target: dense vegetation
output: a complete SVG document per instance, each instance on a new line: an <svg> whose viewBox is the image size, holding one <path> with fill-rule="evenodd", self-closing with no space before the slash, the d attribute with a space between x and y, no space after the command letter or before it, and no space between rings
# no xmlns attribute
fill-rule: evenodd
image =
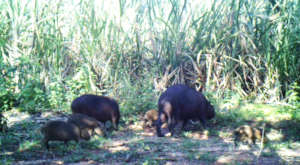
<svg viewBox="0 0 300 165"><path fill-rule="evenodd" d="M300 89L300 0L213 0L209 1L175 0L110 0L1 0L0 6L0 160L4 165L23 160L53 159L58 158L66 162L93 160L110 164L130 159L134 162L149 164L172 159L189 163L214 163L225 155L234 156L233 163L266 164L282 162L296 163L298 157L291 151L299 152ZM95 138L82 144L72 143L67 149L56 143L52 153L46 152L40 142L42 135L37 133L41 124L49 119L60 117L61 114L70 113L70 104L73 99L86 93L110 96L116 99L120 105L121 116L121 129L108 135L108 138ZM218 116L209 123L209 139L203 140L204 132L184 131L177 140L144 136L144 130L130 128L139 125L139 115L151 108L156 108L158 96L169 86L178 83L183 83L202 91L214 105ZM241 155L239 150L233 150L229 142L233 128L249 122L265 123L270 127L265 131L273 136L272 142L266 145L263 151L257 148L247 151ZM122 142L123 151L112 152L120 145L113 142ZM167 153L175 153L171 159ZM271 162L263 162L271 158ZM202 126L197 125L196 131ZM262 152L256 155L257 150Z"/></svg>
<svg viewBox="0 0 300 165"><path fill-rule="evenodd" d="M109 2L92 0L86 1L75 0L71 1L58 0L54 1L6 0L0 2L0 69L0 99L1 111L9 109L13 106L18 106L22 111L35 112L49 109L58 110L68 110L71 100L83 93L92 93L112 96L118 99L124 114L141 111L155 106L157 97L168 85L176 83L185 83L197 88L201 88L217 101L223 99L234 97L245 100L272 103L282 101L294 104L299 100L300 60L299 56L300 48L300 0L257 1L243 0L200 2L181 0L126 1L122 0Z"/></svg>

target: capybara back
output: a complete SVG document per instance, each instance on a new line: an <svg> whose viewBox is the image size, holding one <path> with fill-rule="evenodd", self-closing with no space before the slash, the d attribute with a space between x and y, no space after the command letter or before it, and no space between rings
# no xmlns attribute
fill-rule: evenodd
<svg viewBox="0 0 300 165"><path fill-rule="evenodd" d="M75 124L80 127L81 131L87 129L92 131L92 134L95 133L99 135L101 135L105 136L106 130L103 124L104 123L102 123L94 118L86 115L84 114L76 113L74 113L68 117L68 122L74 123Z"/></svg>
<svg viewBox="0 0 300 165"><path fill-rule="evenodd" d="M48 142L51 141L63 141L66 143L71 140L73 140L78 141L80 138L80 129L74 124L63 121L57 120L53 121L50 121L45 124L41 129L42 134L43 132L44 138L43 140L48 150L49 148Z"/></svg>
<svg viewBox="0 0 300 165"><path fill-rule="evenodd" d="M106 121L111 121L113 125L113 126L117 131L120 117L119 107L117 102L109 97L86 94L88 95L83 95L77 98L72 102L71 107L73 113L80 113L94 118L101 122L106 123Z"/></svg>

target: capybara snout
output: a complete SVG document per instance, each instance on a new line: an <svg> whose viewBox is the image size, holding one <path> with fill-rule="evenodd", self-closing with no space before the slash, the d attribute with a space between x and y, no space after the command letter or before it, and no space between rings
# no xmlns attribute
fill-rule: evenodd
<svg viewBox="0 0 300 165"><path fill-rule="evenodd" d="M92 94L87 94L81 96L72 101L71 108L73 113L80 113L94 118L99 121L104 122L104 126L107 121L111 121L114 128L117 131L120 117L119 107L117 102L111 98L103 96L91 95Z"/></svg>
<svg viewBox="0 0 300 165"><path fill-rule="evenodd" d="M211 104L210 102L206 102L208 103L207 107L208 109L206 114L206 118L209 120L215 117L215 112L214 108Z"/></svg>

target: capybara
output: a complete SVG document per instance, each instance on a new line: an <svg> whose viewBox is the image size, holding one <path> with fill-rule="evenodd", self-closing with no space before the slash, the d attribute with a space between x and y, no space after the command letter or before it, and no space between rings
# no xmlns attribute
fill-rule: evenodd
<svg viewBox="0 0 300 165"><path fill-rule="evenodd" d="M64 121L56 120L54 121L50 121L45 124L41 129L42 134L43 132L44 137L43 141L46 146L47 149L49 149L48 141L64 141L64 142L66 145L68 141L73 140L77 142L82 138L89 141L90 137L88 133L88 130L83 130L82 137L81 135L81 131L79 127L73 123L66 122Z"/></svg>
<svg viewBox="0 0 300 165"><path fill-rule="evenodd" d="M180 85L174 85L168 88L160 97L158 103L159 112L159 116L157 124L157 134L159 137L164 136L161 132L162 119L165 115L167 122L169 131L173 136L175 125L179 122L183 122L182 127L183 128L189 119L196 120L200 120L204 128L206 127L206 120L212 119L216 115L213 107L210 103L204 96L202 93L198 92L194 89L184 85L178 84Z"/></svg>
<svg viewBox="0 0 300 165"><path fill-rule="evenodd" d="M71 108L73 113L80 113L94 118L99 121L103 122L105 126L106 121L111 121L114 128L116 130L118 129L118 125L120 117L119 107L117 102L109 97L93 95L91 94L87 94L81 96L72 101Z"/></svg>
<svg viewBox="0 0 300 165"><path fill-rule="evenodd" d="M152 110L148 110L143 117L143 127L146 128L146 127L151 128L155 126L158 119L158 111L154 109L150 109ZM163 124L165 122L165 118L163 114L162 116L162 120Z"/></svg>
<svg viewBox="0 0 300 165"><path fill-rule="evenodd" d="M74 113L68 117L68 122L74 123L75 124L82 130L81 133L85 133L84 130L91 130L93 135L95 133L99 135L106 136L106 129L102 123L95 119L86 115L77 113Z"/></svg>
<svg viewBox="0 0 300 165"><path fill-rule="evenodd" d="M246 142L250 145L251 143L252 145L256 143L255 142L256 140L260 140L261 142L263 133L262 129L254 127L252 127L248 125L244 125L235 129L233 134L234 136L234 143L236 147L238 144L238 142ZM265 143L267 140L268 139L264 136L263 142Z"/></svg>
<svg viewBox="0 0 300 165"><path fill-rule="evenodd" d="M150 109L152 110L148 110L145 114L143 118L143 127L153 127L158 119L158 111L154 109Z"/></svg>

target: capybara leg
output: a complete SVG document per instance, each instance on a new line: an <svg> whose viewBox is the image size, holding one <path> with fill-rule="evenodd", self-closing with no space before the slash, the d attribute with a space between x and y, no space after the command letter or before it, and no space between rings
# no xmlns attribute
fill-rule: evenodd
<svg viewBox="0 0 300 165"><path fill-rule="evenodd" d="M182 124L181 130L186 130L185 126L186 126L188 120L184 120Z"/></svg>
<svg viewBox="0 0 300 165"><path fill-rule="evenodd" d="M169 123L171 123L169 127L168 128L171 134L172 137L174 134L175 129L174 129L176 125L176 123L177 123L175 118L172 118L171 122Z"/></svg>
<svg viewBox="0 0 300 165"><path fill-rule="evenodd" d="M64 143L65 147L67 147L68 141L65 140Z"/></svg>
<svg viewBox="0 0 300 165"><path fill-rule="evenodd" d="M238 141L240 141L239 135L238 137L237 135L234 139L234 143L235 147L238 145Z"/></svg>
<svg viewBox="0 0 300 165"><path fill-rule="evenodd" d="M115 130L118 130L118 122L116 118L114 118L116 117L112 118L112 123Z"/></svg>
<svg viewBox="0 0 300 165"><path fill-rule="evenodd" d="M159 137L163 137L164 136L161 132L162 123L160 119L158 119L156 123L156 128L157 136Z"/></svg>
<svg viewBox="0 0 300 165"><path fill-rule="evenodd" d="M207 125L206 127L206 121L204 119L200 118L200 122L202 123L203 129L206 129Z"/></svg>
<svg viewBox="0 0 300 165"><path fill-rule="evenodd" d="M251 139L252 141L253 146L256 142L254 141L256 141L255 137L251 137L253 138Z"/></svg>
<svg viewBox="0 0 300 165"><path fill-rule="evenodd" d="M48 140L44 140L43 142L47 149L48 151L49 149L49 147Z"/></svg>

